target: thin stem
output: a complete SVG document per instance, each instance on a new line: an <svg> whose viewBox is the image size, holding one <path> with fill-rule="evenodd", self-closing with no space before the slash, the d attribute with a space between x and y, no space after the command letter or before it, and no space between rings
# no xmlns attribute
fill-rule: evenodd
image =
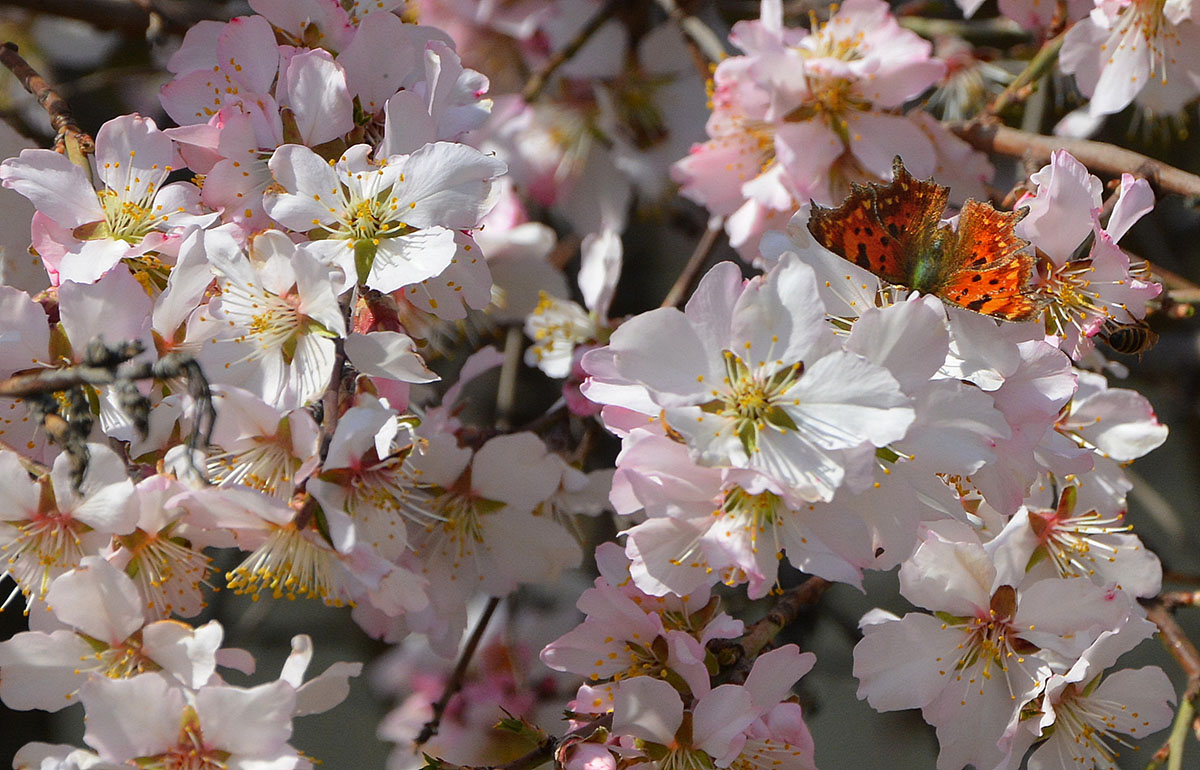
<svg viewBox="0 0 1200 770"><path fill-rule="evenodd" d="M753 624L743 637L740 644L744 653L750 657L757 655L779 632L795 621L802 608L816 603L832 583L819 577L811 577L803 583L786 591L776 602L764 618Z"/></svg>
<svg viewBox="0 0 1200 770"><path fill-rule="evenodd" d="M718 217L712 219L685 266L659 307L677 307L684 302L698 280L700 273L717 241L723 229L724 219Z"/></svg>
<svg viewBox="0 0 1200 770"><path fill-rule="evenodd" d="M816 603L832 583L818 577L811 577L803 583L784 592L763 618L750 626L739 640L731 642L717 640L710 642L709 647L716 655L721 667L732 672L732 679L739 679L756 657L782 630L796 620L802 608Z"/></svg>
<svg viewBox="0 0 1200 770"><path fill-rule="evenodd" d="M156 15L161 19L166 32L183 33L197 22L203 20L227 21L235 16L243 4L227 2L208 2L200 3L184 0L85 0L4 0L4 6L25 8L45 14L83 21L99 29L108 30L120 30L136 34L146 32L152 24L152 17Z"/></svg>
<svg viewBox="0 0 1200 770"><path fill-rule="evenodd" d="M1170 591L1161 593L1158 597L1168 609L1173 609L1179 606L1195 606L1200 605L1200 591Z"/></svg>
<svg viewBox="0 0 1200 770"><path fill-rule="evenodd" d="M500 598L492 597L488 602L467 643L460 656L457 664L441 696L433 706L433 716L422 728L414 743L414 748L419 748L437 734L442 718L451 698L461 689L469 665L492 617L500 602Z"/></svg>
<svg viewBox="0 0 1200 770"><path fill-rule="evenodd" d="M1065 31L1057 36L1045 42L1027 65L993 102L986 112L995 115L1013 103L1027 98L1030 91L1027 87L1042 79L1050 72L1057 60L1059 52L1065 39ZM1045 88L1045 83L1040 83L1039 88Z"/></svg>
<svg viewBox="0 0 1200 770"><path fill-rule="evenodd" d="M1154 756L1150 764L1151 768L1160 767L1165 758L1168 770L1181 770L1184 745L1190 725L1195 717L1195 700L1200 694L1200 653L1175 620L1171 613L1176 604L1169 603L1164 596L1146 604L1147 617L1158 626L1162 643L1179 663L1187 678L1187 685L1181 698L1174 725L1168 741Z"/></svg>
<svg viewBox="0 0 1200 770"><path fill-rule="evenodd" d="M1141 154L1102 142L1040 135L989 122L972 121L967 123L947 124L951 131L978 149L1018 158L1029 156L1039 162L1047 162L1055 150L1066 150L1091 170L1117 177L1124 173L1131 173L1144 178L1161 193L1167 192L1200 197L1200 177Z"/></svg>
<svg viewBox="0 0 1200 770"><path fill-rule="evenodd" d="M997 48L1007 48L1028 42L1031 35L1014 21L1004 17L981 19L977 18L968 20L933 18L909 15L897 17L901 26L931 40L940 37L959 37L977 46L985 46Z"/></svg>
<svg viewBox="0 0 1200 770"><path fill-rule="evenodd" d="M1167 762L1169 770L1180 770L1181 766L1184 745L1190 724L1195 716L1195 708L1191 701L1184 700L1177 711L1168 740L1157 750L1147 765L1145 770L1159 770Z"/></svg>
<svg viewBox="0 0 1200 770"><path fill-rule="evenodd" d="M95 150L93 138L83 131L75 121L68 104L33 67L19 55L17 44L6 41L0 48L0 62L14 74L25 88L47 112L51 128L55 131L55 149L68 157L74 165L81 167L92 182L91 168L86 156L93 155Z"/></svg>
<svg viewBox="0 0 1200 770"><path fill-rule="evenodd" d="M322 436L319 455L323 463L328 454L341 412L342 405L343 387L348 361L345 350L345 338L335 338L335 355L330 382L322 398L322 415L321 430ZM347 330L352 329L353 316L358 296L358 288L356 284L340 302L342 315Z"/></svg>
<svg viewBox="0 0 1200 770"><path fill-rule="evenodd" d="M691 53L697 70L706 80L710 74L710 66L719 63L727 54L720 37L702 20L680 8L675 0L656 0L657 4L664 10L672 22L678 26Z"/></svg>
<svg viewBox="0 0 1200 770"><path fill-rule="evenodd" d="M516 397L516 390L524 339L521 326L510 326L507 330L505 339L504 354L497 391L495 424L497 429L503 432L511 429Z"/></svg>
<svg viewBox="0 0 1200 770"><path fill-rule="evenodd" d="M1025 101L1025 108L1022 115L1021 122L1021 129L1039 134L1045 118L1051 80L1050 73L1046 72L1037 82L1036 86Z"/></svg>
<svg viewBox="0 0 1200 770"><path fill-rule="evenodd" d="M1192 698L1200 689L1200 652L1188 638L1171 614L1170 607L1160 600L1155 600L1147 605L1147 617L1158 626L1164 647L1176 658L1188 679L1187 696Z"/></svg>
<svg viewBox="0 0 1200 770"><path fill-rule="evenodd" d="M522 93L523 100L527 103L535 102L543 91L554 73L566 62L576 55L594 34L612 18L617 8L623 0L610 0L596 12L564 47L552 55L537 72L533 74Z"/></svg>

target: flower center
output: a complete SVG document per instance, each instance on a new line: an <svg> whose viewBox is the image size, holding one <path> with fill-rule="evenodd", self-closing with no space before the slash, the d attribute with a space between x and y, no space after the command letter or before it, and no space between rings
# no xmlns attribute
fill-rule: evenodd
<svg viewBox="0 0 1200 770"><path fill-rule="evenodd" d="M807 58L830 58L848 62L864 59L867 52L865 41L865 30L859 30L849 37L843 37L836 34L840 27L853 23L851 18L834 16L824 23L818 20L815 12L810 12L810 34L805 40L806 46L799 51Z"/></svg>
<svg viewBox="0 0 1200 770"><path fill-rule="evenodd" d="M1120 36L1119 47L1143 45L1148 47L1150 76L1160 76L1162 84L1167 84L1166 64L1174 62L1173 52L1168 47L1179 47L1178 35L1171 24L1167 23L1163 12L1166 0L1133 0L1117 20L1116 29Z"/></svg>
<svg viewBox="0 0 1200 770"><path fill-rule="evenodd" d="M79 564L85 554L82 545L80 536L91 529L67 515L54 513L50 515L40 514L31 520L16 524L17 536L10 542L0 546L0 554L7 555L8 571L26 595L34 594L43 600L54 578Z"/></svg>
<svg viewBox="0 0 1200 770"><path fill-rule="evenodd" d="M737 435L748 453L756 451L759 434L769 428L781 432L796 430L797 426L782 406L795 404L785 396L804 372L804 364L800 362L779 368L769 374L761 368L753 371L737 354L727 350L724 354L726 373L724 391L714 391L715 399L701 406L704 411L732 420Z"/></svg>
<svg viewBox="0 0 1200 770"><path fill-rule="evenodd" d="M205 582L211 559L191 546L184 538L170 535L175 526L174 522L157 534L150 534L140 529L118 539L132 555L126 571L138 586L140 594L147 598L147 608L152 612L165 617L179 609L180 604L187 604L186 596L200 596L200 585Z"/></svg>
<svg viewBox="0 0 1200 770"><path fill-rule="evenodd" d="M344 589L338 577L339 565L330 549L320 547L308 538L291 523L278 528L236 568L226 574L227 586L237 594L251 594L253 600L257 601L259 592L267 588L271 589L273 598L321 598L328 606L354 605L342 598L349 595Z"/></svg>
<svg viewBox="0 0 1200 770"><path fill-rule="evenodd" d="M227 770L230 752L210 748L205 742L196 712L190 706L185 712L181 725L178 742L165 753L151 757L142 757L134 761L141 770Z"/></svg>

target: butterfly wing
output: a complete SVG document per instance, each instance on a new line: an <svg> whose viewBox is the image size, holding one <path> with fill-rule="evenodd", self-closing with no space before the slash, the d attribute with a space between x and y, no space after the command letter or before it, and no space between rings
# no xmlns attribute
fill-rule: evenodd
<svg viewBox="0 0 1200 770"><path fill-rule="evenodd" d="M910 286L917 258L928 250L947 200L947 188L928 180L916 180L905 169L898 156L893 162L893 181L886 185L854 186L852 194L839 206L830 210L813 206L808 226L815 239L829 250L891 283Z"/></svg>
<svg viewBox="0 0 1200 770"><path fill-rule="evenodd" d="M1010 321L1028 321L1038 317L1048 301L1029 285L1036 268L1036 257L1020 251L1029 243L1015 235L1014 227L1028 212L1024 208L1014 212L998 211L988 204L968 199L961 212L957 232L948 239L932 292L948 302L982 314Z"/></svg>

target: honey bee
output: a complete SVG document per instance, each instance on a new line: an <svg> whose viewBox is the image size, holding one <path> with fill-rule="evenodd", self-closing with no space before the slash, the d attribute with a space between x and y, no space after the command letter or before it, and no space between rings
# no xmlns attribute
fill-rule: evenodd
<svg viewBox="0 0 1200 770"><path fill-rule="evenodd" d="M1136 355L1140 357L1154 346L1160 336L1155 332L1144 322L1139 322L1124 324L1109 321L1101 330L1099 335L1104 342L1116 352L1125 355Z"/></svg>

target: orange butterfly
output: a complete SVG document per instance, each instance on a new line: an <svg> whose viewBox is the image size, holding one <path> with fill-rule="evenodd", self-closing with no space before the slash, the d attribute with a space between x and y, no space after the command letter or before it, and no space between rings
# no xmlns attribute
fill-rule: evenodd
<svg viewBox="0 0 1200 770"><path fill-rule="evenodd" d="M823 208L814 204L807 227L816 240L832 252L868 270L885 281L938 297L950 304L1006 321L1029 321L1038 317L1049 300L1029 285L1038 265L1036 256L1019 251L1029 244L1014 234L1014 226L1027 214L1026 208L1013 212L999 212L989 204L967 199L960 214L957 231L939 222L948 200L948 188L932 181L912 178L897 155L893 162L893 181L888 184L854 185L851 195L837 208Z"/></svg>

